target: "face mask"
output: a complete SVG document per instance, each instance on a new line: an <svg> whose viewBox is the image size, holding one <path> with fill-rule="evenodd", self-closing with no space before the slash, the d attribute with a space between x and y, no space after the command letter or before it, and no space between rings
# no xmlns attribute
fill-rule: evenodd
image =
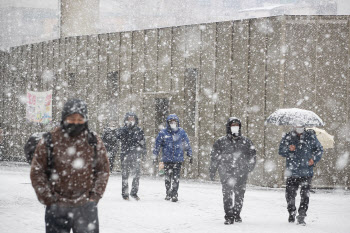
<svg viewBox="0 0 350 233"><path fill-rule="evenodd" d="M239 133L239 126L231 126L231 133L235 135L238 135Z"/></svg>
<svg viewBox="0 0 350 233"><path fill-rule="evenodd" d="M298 127L294 130L299 134L302 134L304 132L304 128L300 127Z"/></svg>
<svg viewBox="0 0 350 233"><path fill-rule="evenodd" d="M177 130L177 124L175 123L171 123L170 126L172 130Z"/></svg>
<svg viewBox="0 0 350 233"><path fill-rule="evenodd" d="M87 129L87 123L81 124L68 124L64 123L63 126L64 131L71 137L73 137L77 136L86 129Z"/></svg>

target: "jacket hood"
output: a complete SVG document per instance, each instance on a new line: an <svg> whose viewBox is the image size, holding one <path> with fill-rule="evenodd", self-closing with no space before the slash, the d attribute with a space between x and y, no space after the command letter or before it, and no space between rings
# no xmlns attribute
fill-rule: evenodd
<svg viewBox="0 0 350 233"><path fill-rule="evenodd" d="M133 126L137 126L138 124L138 120L139 122L138 118L136 114L132 112L129 112L125 114L124 121L124 125L127 126L126 122L129 116L130 118L130 116L134 117L135 121L135 125Z"/></svg>
<svg viewBox="0 0 350 233"><path fill-rule="evenodd" d="M169 124L170 119L171 120L174 120L174 118L177 122L177 127L178 127L180 126L180 122L178 116L175 114L171 114L167 117L166 121L166 125L167 129L171 130L171 128Z"/></svg>
<svg viewBox="0 0 350 233"><path fill-rule="evenodd" d="M62 112L62 123L66 118L66 117L75 113L77 113L83 116L86 121L88 121L88 112L87 105L83 100L77 99L69 99L64 105Z"/></svg>
<svg viewBox="0 0 350 233"><path fill-rule="evenodd" d="M231 128L231 124L234 122L239 124L239 136L241 136L241 120L239 118L235 117L230 117L227 121L226 128L226 132L228 135L232 135Z"/></svg>

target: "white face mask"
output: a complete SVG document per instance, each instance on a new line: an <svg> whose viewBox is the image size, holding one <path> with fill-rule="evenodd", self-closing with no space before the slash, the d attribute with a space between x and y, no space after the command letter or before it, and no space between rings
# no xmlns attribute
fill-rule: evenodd
<svg viewBox="0 0 350 233"><path fill-rule="evenodd" d="M302 134L304 132L304 128L302 127L298 127L294 130L299 134Z"/></svg>
<svg viewBox="0 0 350 233"><path fill-rule="evenodd" d="M237 135L239 134L239 126L231 126L231 133Z"/></svg>
<svg viewBox="0 0 350 233"><path fill-rule="evenodd" d="M126 121L126 124L130 126L134 126L135 122L136 121Z"/></svg>
<svg viewBox="0 0 350 233"><path fill-rule="evenodd" d="M177 124L175 123L171 123L170 125L171 129L176 130L177 128Z"/></svg>

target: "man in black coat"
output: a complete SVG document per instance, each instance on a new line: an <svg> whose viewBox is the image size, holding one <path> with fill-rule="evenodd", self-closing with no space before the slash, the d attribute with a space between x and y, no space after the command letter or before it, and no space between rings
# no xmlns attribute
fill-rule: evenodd
<svg viewBox="0 0 350 233"><path fill-rule="evenodd" d="M133 173L134 175L132 183L132 188L129 195L139 201L140 199L137 194L139 187L139 181L141 174L141 160L145 160L147 151L146 148L146 143L143 130L138 126L138 116L134 113L126 113L124 120L124 126L109 133L110 137L108 138L110 145L105 147L108 149L111 154L117 154L120 144L120 157L122 169L122 196L124 200L129 200L129 196L128 180L130 173Z"/></svg>
<svg viewBox="0 0 350 233"><path fill-rule="evenodd" d="M222 185L223 199L225 214L225 225L233 224L235 222L242 222L240 215L243 204L244 197L248 175L254 168L256 163L256 150L251 140L241 135L241 122L238 118L230 117L227 122L226 127L226 135L218 139L214 144L211 153L210 176L211 180L214 180L216 171L219 170L219 174ZM232 196L234 192L234 205Z"/></svg>

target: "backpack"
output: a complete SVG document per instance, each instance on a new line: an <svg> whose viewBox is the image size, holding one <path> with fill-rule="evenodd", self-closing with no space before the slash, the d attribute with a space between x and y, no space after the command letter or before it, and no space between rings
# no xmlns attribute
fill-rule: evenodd
<svg viewBox="0 0 350 233"><path fill-rule="evenodd" d="M40 132L39 133L35 133L30 136L24 147L24 151L26 159L26 161L30 164L31 164L34 154L36 147L39 142L43 137L47 145L51 145L51 135L50 133Z"/></svg>
<svg viewBox="0 0 350 233"><path fill-rule="evenodd" d="M47 148L48 154L48 166L49 170L50 170L54 167L52 153L53 155L53 149L52 136L50 132L39 132L41 133L36 133L30 136L27 142L24 147L24 150L27 162L31 165L36 148L38 144L41 139L44 139ZM93 132L89 131L88 132L88 143L92 146L94 147L94 154L93 169L95 168L97 160L97 138Z"/></svg>

